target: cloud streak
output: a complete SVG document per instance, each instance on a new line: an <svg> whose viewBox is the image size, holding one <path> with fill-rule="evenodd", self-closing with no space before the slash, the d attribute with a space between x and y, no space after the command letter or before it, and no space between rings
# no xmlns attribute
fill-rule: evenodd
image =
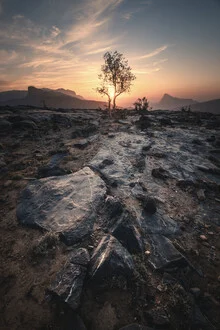
<svg viewBox="0 0 220 330"><path fill-rule="evenodd" d="M143 59L147 59L155 56L158 55L164 51L168 48L168 45L164 45L147 54L137 57L136 59L142 60Z"/></svg>

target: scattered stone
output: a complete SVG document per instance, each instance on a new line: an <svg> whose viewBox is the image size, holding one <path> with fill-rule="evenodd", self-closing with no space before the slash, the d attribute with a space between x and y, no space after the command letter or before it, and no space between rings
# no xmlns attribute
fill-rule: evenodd
<svg viewBox="0 0 220 330"><path fill-rule="evenodd" d="M90 274L93 279L99 283L103 283L103 281L108 280L113 280L114 277L122 276L128 279L132 276L134 269L134 265L133 260L131 256L128 252L121 244L117 239L110 235L108 235L103 237L98 246L95 250L93 254L91 259Z"/></svg>
<svg viewBox="0 0 220 330"><path fill-rule="evenodd" d="M198 145L203 145L203 142L201 140L197 139L194 139L193 138L192 143Z"/></svg>
<svg viewBox="0 0 220 330"><path fill-rule="evenodd" d="M74 147L81 149L85 149L89 144L90 143L88 139L83 139L81 140L80 140L73 144Z"/></svg>
<svg viewBox="0 0 220 330"><path fill-rule="evenodd" d="M89 261L89 255L87 249L81 249L73 252L73 253L68 264L66 264L64 268L58 273L55 280L49 288L49 292L60 300L64 302L70 306L74 310L79 307L80 301L84 280L86 273L86 268Z"/></svg>
<svg viewBox="0 0 220 330"><path fill-rule="evenodd" d="M207 241L208 239L205 235L201 235L199 236L202 241Z"/></svg>
<svg viewBox="0 0 220 330"><path fill-rule="evenodd" d="M149 250L146 250L145 253L145 255L149 256L151 253Z"/></svg>
<svg viewBox="0 0 220 330"><path fill-rule="evenodd" d="M140 232L139 228L138 230L138 225L133 217L127 212L125 212L115 225L111 231L111 234L118 239L125 248L131 253L139 253L143 251L143 244Z"/></svg>
<svg viewBox="0 0 220 330"><path fill-rule="evenodd" d="M152 214L156 213L157 209L156 203L155 199L151 197L147 197L143 202L144 209L146 212L147 213Z"/></svg>
<svg viewBox="0 0 220 330"><path fill-rule="evenodd" d="M208 142L214 142L216 138L213 134L212 136L209 137L205 140Z"/></svg>
<svg viewBox="0 0 220 330"><path fill-rule="evenodd" d="M161 167L157 168L154 168L152 171L152 175L153 177L165 180L169 178L169 174L168 171L167 171Z"/></svg>
<svg viewBox="0 0 220 330"><path fill-rule="evenodd" d="M89 168L86 167L81 170L73 174L57 177L53 177L32 181L22 193L20 199L17 209L17 217L19 222L24 225L38 227L61 234L61 237L67 245L72 245L80 241L92 232L95 219L95 210L103 203L106 190L105 182Z"/></svg>

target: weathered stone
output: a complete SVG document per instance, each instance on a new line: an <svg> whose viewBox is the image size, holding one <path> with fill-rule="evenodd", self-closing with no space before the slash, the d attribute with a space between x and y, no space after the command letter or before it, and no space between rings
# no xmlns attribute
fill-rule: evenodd
<svg viewBox="0 0 220 330"><path fill-rule="evenodd" d="M134 269L134 265L132 257L116 238L110 235L108 235L103 237L98 246L95 250L93 254L91 259L90 274L92 278L100 283L106 280L112 280L116 276L122 276L128 279L132 276Z"/></svg>
<svg viewBox="0 0 220 330"><path fill-rule="evenodd" d="M71 263L83 266L87 266L90 260L90 257L88 251L84 248L79 248L72 252L70 260Z"/></svg>
<svg viewBox="0 0 220 330"><path fill-rule="evenodd" d="M154 269L159 270L163 270L168 269L174 267L183 267L187 266L187 262L183 255L175 248L169 239L161 235L150 235L147 241L149 245L150 243L151 249L151 253L148 259L149 262Z"/></svg>
<svg viewBox="0 0 220 330"><path fill-rule="evenodd" d="M167 236L171 236L176 234L179 233L179 227L177 223L165 214L161 213L160 209L156 213L152 214L146 213L144 210L141 216L139 221L142 231L146 234L159 234Z"/></svg>
<svg viewBox="0 0 220 330"><path fill-rule="evenodd" d="M60 233L65 243L70 245L80 241L92 232L95 219L96 210L103 201L106 190L106 186L102 179L91 170L86 167L76 173L59 177L54 177L37 180L30 182L26 189L22 193L17 209L17 217L20 223L26 225L38 227L55 232Z"/></svg>
<svg viewBox="0 0 220 330"><path fill-rule="evenodd" d="M86 148L89 144L89 140L87 139L84 139L80 140L74 143L73 146L77 148L82 149Z"/></svg>
<svg viewBox="0 0 220 330"><path fill-rule="evenodd" d="M119 220L115 225L111 231L111 234L118 239L127 250L131 253L135 253L142 252L143 250L143 244L140 232L140 230L136 221L135 220L129 213L125 212Z"/></svg>
<svg viewBox="0 0 220 330"><path fill-rule="evenodd" d="M150 214L154 214L156 212L157 208L155 199L151 197L146 197L144 201L143 200L143 205L144 209L146 212L146 213Z"/></svg>
<svg viewBox="0 0 220 330"><path fill-rule="evenodd" d="M154 168L152 171L152 176L156 178L163 179L164 179L164 180L169 178L170 176L168 172L169 171L167 171L161 167L157 168Z"/></svg>
<svg viewBox="0 0 220 330"><path fill-rule="evenodd" d="M79 307L80 301L84 280L86 273L86 267L89 261L89 255L87 249L80 249L73 252L69 262L57 275L55 280L49 288L49 292L60 300L66 303L74 310Z"/></svg>

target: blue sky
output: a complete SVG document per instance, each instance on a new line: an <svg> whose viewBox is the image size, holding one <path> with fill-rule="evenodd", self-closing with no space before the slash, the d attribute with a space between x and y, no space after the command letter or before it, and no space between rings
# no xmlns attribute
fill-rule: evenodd
<svg viewBox="0 0 220 330"><path fill-rule="evenodd" d="M130 95L123 95L120 100L124 104L131 102L138 97L147 96L153 101L157 100L165 93L182 97L190 97L200 100L205 100L220 97L220 0L83 0L79 1L71 0L0 0L0 90L19 89L25 89L29 86L56 88L62 87L72 89L90 99L100 99L94 90L98 83L98 76L105 52L117 50L125 55L137 77Z"/></svg>

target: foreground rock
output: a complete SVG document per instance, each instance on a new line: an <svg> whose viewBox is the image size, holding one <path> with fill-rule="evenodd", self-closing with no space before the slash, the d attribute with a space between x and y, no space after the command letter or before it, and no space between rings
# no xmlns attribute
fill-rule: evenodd
<svg viewBox="0 0 220 330"><path fill-rule="evenodd" d="M106 190L105 184L101 178L88 168L86 167L76 173L59 177L54 177L32 181L22 193L17 209L17 217L19 222L24 225L39 227L48 230L55 232L60 233L65 243L69 245L76 243L80 241L92 232L95 220L96 210L103 201Z"/></svg>
<svg viewBox="0 0 220 330"><path fill-rule="evenodd" d="M64 302L70 306L74 310L79 307L83 284L86 273L86 269L89 261L89 255L87 250L82 248L73 252L69 263L58 273L54 282L50 285L49 291L53 296L58 298L60 301Z"/></svg>
<svg viewBox="0 0 220 330"><path fill-rule="evenodd" d="M117 239L110 235L106 235L108 236L103 237L101 241L96 249L93 254L91 260L90 274L93 280L97 281L102 284L105 281L112 281L114 277L119 277L121 276L128 279L132 276L134 269L134 265L133 260L131 256L128 252L121 244Z"/></svg>
<svg viewBox="0 0 220 330"><path fill-rule="evenodd" d="M183 267L187 266L187 262L183 255L175 248L169 239L161 235L149 235L148 240L147 240L151 247L151 252L150 256L148 260L152 267L157 270L161 270L168 269L174 267Z"/></svg>

